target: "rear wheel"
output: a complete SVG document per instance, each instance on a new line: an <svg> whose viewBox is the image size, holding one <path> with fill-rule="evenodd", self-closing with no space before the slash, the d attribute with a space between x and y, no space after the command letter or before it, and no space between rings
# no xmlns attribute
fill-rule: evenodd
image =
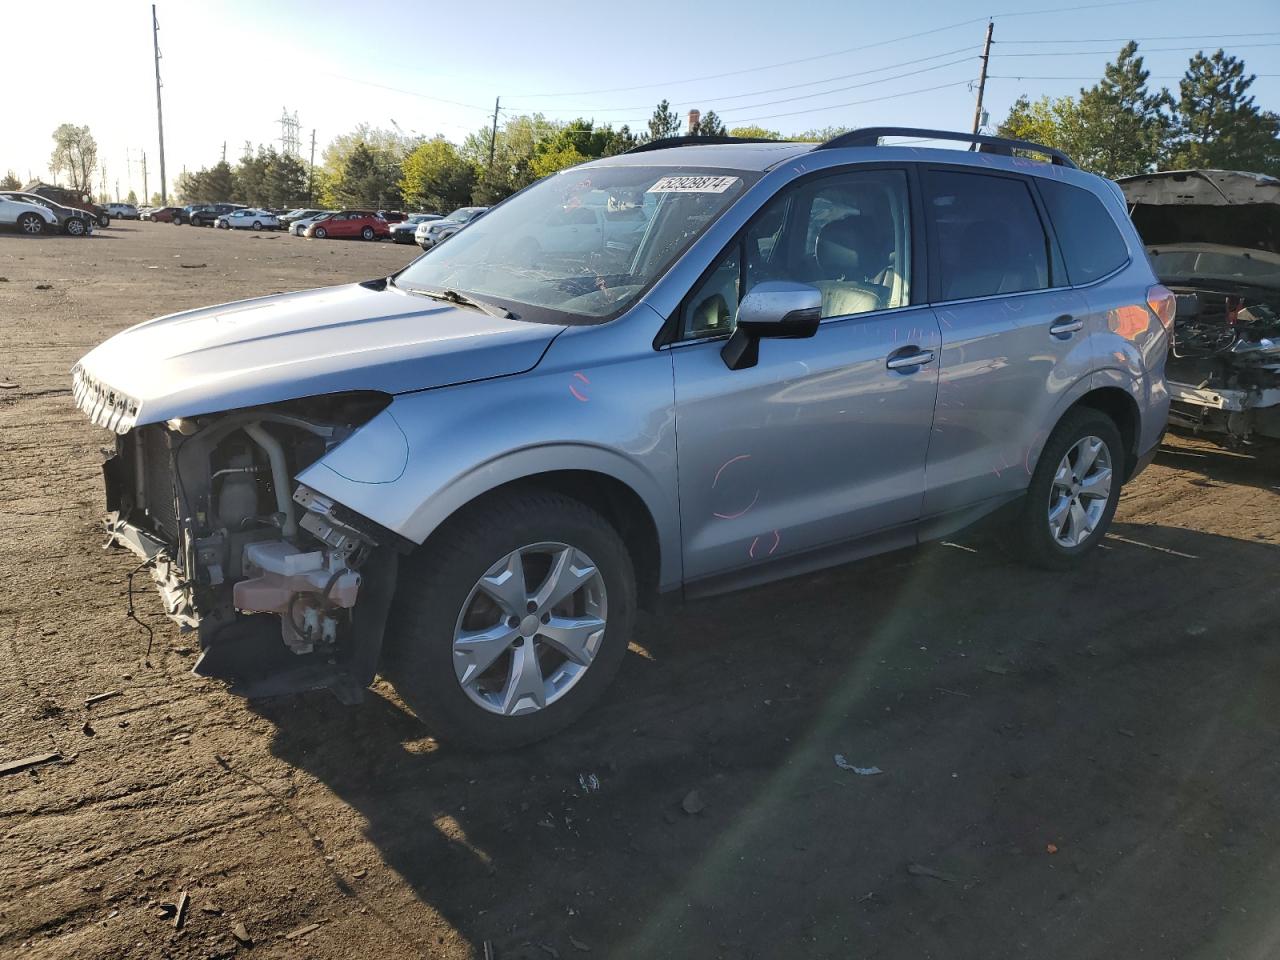
<svg viewBox="0 0 1280 960"><path fill-rule="evenodd" d="M542 739L576 721L610 684L626 652L635 610L635 578L630 558L618 534L604 518L584 504L558 494L529 491L487 499L450 520L402 570L388 640L386 674L403 698L435 733L486 748L510 748Z"/></svg>
<svg viewBox="0 0 1280 960"><path fill-rule="evenodd" d="M259 221L253 221L252 228L256 231L260 231L262 228L262 223Z"/></svg>
<svg viewBox="0 0 1280 960"><path fill-rule="evenodd" d="M106 229L105 228L109 227L111 221L109 215L105 213L103 213L97 216L98 227Z"/></svg>
<svg viewBox="0 0 1280 960"><path fill-rule="evenodd" d="M1016 523L1016 533L1021 553L1031 563L1053 569L1064 569L1075 564L1101 541L1114 515L1120 494L1125 460L1121 436L1114 422L1102 412L1082 407L1069 411L1051 434L1041 454Z"/></svg>
<svg viewBox="0 0 1280 960"><path fill-rule="evenodd" d="M20 232L33 236L42 234L45 227L45 222L40 216L34 213L23 213L17 220L17 226Z"/></svg>
<svg viewBox="0 0 1280 960"><path fill-rule="evenodd" d="M361 237L367 241L373 240L375 233L372 227L366 225L361 232Z"/></svg>

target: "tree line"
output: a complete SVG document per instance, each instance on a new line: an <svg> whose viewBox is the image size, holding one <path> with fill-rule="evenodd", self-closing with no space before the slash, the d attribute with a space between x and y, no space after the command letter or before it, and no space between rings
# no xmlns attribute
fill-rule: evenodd
<svg viewBox="0 0 1280 960"><path fill-rule="evenodd" d="M1130 41L1105 68L1100 82L1074 96L1030 98L1022 94L998 128L999 135L1028 140L1063 150L1082 168L1112 179L1160 169L1214 168L1280 174L1280 119L1275 112L1261 110L1248 92L1256 77L1246 73L1244 62L1219 50L1210 56L1200 52L1192 57L1175 93L1166 88L1155 91L1148 86L1149 75L1136 42Z"/></svg>
<svg viewBox="0 0 1280 960"><path fill-rule="evenodd" d="M539 114L512 116L497 127L478 128L456 144L440 135L429 138L362 124L329 142L314 169L296 156L246 142L239 160L180 174L175 185L175 197L185 203L231 201L266 207L312 206L447 211L467 204L490 205L550 173L593 159L622 153L642 143L686 133L810 141L823 141L853 128L827 127L788 135L760 126L727 127L713 110L701 111L690 129L665 99L658 103L644 129L595 124L592 120L556 121ZM1244 61L1222 51L1192 56L1175 92L1152 89L1137 42L1129 41L1106 66L1099 81L1076 96L1018 98L997 130L1000 135L1033 141L1063 150L1085 169L1111 178L1167 168L1229 168L1280 175L1280 116L1260 108L1249 91L1256 77L1246 72ZM54 133L55 147L49 165L55 176L65 175L73 186L91 193L98 149L88 128L63 123ZM0 183L20 187L12 171Z"/></svg>

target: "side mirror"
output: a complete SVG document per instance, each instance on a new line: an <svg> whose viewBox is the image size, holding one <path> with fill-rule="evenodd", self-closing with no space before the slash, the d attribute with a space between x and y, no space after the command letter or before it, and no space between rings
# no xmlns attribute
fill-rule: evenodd
<svg viewBox="0 0 1280 960"><path fill-rule="evenodd" d="M735 370L754 366L758 361L758 343L761 338L795 339L812 337L817 331L821 318L822 294L815 286L790 281L764 281L755 285L738 306L735 331L720 352L728 369Z"/></svg>

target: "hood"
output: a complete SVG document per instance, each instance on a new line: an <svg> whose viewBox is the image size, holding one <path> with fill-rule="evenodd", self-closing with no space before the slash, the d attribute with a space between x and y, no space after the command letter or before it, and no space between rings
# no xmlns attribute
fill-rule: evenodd
<svg viewBox="0 0 1280 960"><path fill-rule="evenodd" d="M385 286L352 284L237 302L158 318L122 331L87 354L73 370L75 402L96 422L122 433L133 426L311 396L358 390L400 393L520 373L535 366L562 326L491 317L475 308L455 306Z"/></svg>
<svg viewBox="0 0 1280 960"><path fill-rule="evenodd" d="M1214 170L1186 170L1134 176L1117 181L1125 196L1133 222L1146 246L1177 244L1208 244L1280 254L1280 179L1260 174Z"/></svg>

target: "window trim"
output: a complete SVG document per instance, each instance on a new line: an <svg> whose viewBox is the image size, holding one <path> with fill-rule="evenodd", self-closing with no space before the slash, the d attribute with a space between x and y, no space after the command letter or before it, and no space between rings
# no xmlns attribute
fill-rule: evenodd
<svg viewBox="0 0 1280 960"><path fill-rule="evenodd" d="M740 280L746 264L744 239L777 197L785 193L792 193L813 182L861 172L900 171L906 180L908 225L912 261L908 289L911 302L901 306L823 318L820 325L830 322L881 316L890 313L923 307L929 304L928 296L917 297L917 291L927 291L929 281L924 230L923 184L919 174L920 164L907 161L882 161L873 163L855 163L813 171L788 181L762 202L760 206L713 257L689 288L656 334L653 344L655 350L724 341L730 337L732 332L708 336L685 338L679 336L681 317L694 295L710 277L732 246L738 246ZM792 213L789 209L785 216L790 218Z"/></svg>
<svg viewBox="0 0 1280 960"><path fill-rule="evenodd" d="M1016 172L954 164L929 163L920 165L923 192L930 192L930 176L935 173L960 173L1023 182L1030 196L1046 240L1049 277L1047 287L1030 290L989 294L960 298L943 298L941 292L941 260L938 234L932 217L925 214L925 226L928 236L928 249L930 265L929 276L928 303L934 305L971 302L1015 296L1021 296L1071 288L1070 278L1047 209L1034 182L1037 178ZM1061 278L1067 282L1054 282Z"/></svg>

